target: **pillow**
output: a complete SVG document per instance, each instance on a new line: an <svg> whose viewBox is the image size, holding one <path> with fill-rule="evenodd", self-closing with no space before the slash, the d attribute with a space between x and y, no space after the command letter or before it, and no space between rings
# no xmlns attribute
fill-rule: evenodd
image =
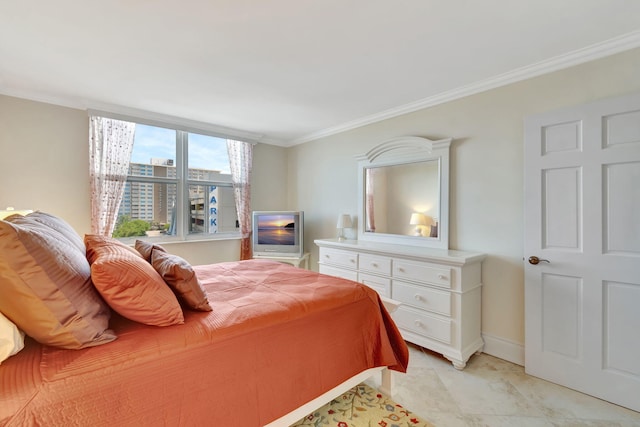
<svg viewBox="0 0 640 427"><path fill-rule="evenodd" d="M212 311L204 291L193 269L189 263L181 257L167 253L163 250L153 249L152 253L151 262L153 267L161 276L180 300L189 308L200 311Z"/></svg>
<svg viewBox="0 0 640 427"><path fill-rule="evenodd" d="M162 246L154 244L140 240L136 240L134 245L136 249L144 259L151 263L152 250L162 251L163 252L167 252Z"/></svg>
<svg viewBox="0 0 640 427"><path fill-rule="evenodd" d="M103 344L114 340L116 336L108 327L111 311L91 284L89 263L83 254L59 232L28 217L12 216L9 221L0 221L0 311L23 331L41 343L58 347L76 349Z"/></svg>
<svg viewBox="0 0 640 427"><path fill-rule="evenodd" d="M160 276L153 268L136 250L127 246L113 238L96 235L85 235L85 244L87 248L87 257L91 266L91 276L95 286L106 301L116 312L131 320L149 325L160 326L166 326L184 323L182 310L175 296Z"/></svg>
<svg viewBox="0 0 640 427"><path fill-rule="evenodd" d="M140 257L140 254L133 248L125 244L114 238L100 235L91 234L87 234L84 239L84 243L86 248L86 257L90 265L97 257L100 251L104 252L105 248L111 248L116 247L135 256Z"/></svg>
<svg viewBox="0 0 640 427"><path fill-rule="evenodd" d="M19 330L14 324L1 313L0 314L0 364L5 360L14 355L24 348L24 333Z"/></svg>
<svg viewBox="0 0 640 427"><path fill-rule="evenodd" d="M53 215L39 211L38 211L27 214L26 217L51 228L60 233L76 247L80 250L84 256L86 250L82 239L72 227L65 221Z"/></svg>

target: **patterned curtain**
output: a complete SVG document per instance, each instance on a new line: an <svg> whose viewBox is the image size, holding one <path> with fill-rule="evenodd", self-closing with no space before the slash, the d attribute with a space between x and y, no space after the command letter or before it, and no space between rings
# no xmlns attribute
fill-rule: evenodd
<svg viewBox="0 0 640 427"><path fill-rule="evenodd" d="M227 145L236 207L238 215L240 230L242 238L241 247L240 260L252 259L251 238L251 182L252 158L253 144L245 142L232 140L227 139Z"/></svg>
<svg viewBox="0 0 640 427"><path fill-rule="evenodd" d="M120 205L124 192L134 140L135 125L136 124L102 117L90 116L90 174L91 196L91 225L92 233L111 237L115 226Z"/></svg>
<svg viewBox="0 0 640 427"><path fill-rule="evenodd" d="M366 186L365 190L366 196L366 206L365 210L366 212L366 216L365 231L375 232L374 203L374 180L375 168L365 168L365 180Z"/></svg>

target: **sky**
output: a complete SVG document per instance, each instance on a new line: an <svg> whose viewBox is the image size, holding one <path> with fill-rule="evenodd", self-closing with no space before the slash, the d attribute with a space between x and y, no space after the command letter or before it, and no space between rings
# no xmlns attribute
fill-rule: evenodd
<svg viewBox="0 0 640 427"><path fill-rule="evenodd" d="M130 162L149 164L151 158L176 159L176 131L158 127L136 124L133 150ZM202 135L189 133L189 168L216 170L229 174L229 163L225 139Z"/></svg>
<svg viewBox="0 0 640 427"><path fill-rule="evenodd" d="M259 220L259 228L274 227L283 227L288 224L295 221L294 220L293 216L289 214L290 215L260 215Z"/></svg>

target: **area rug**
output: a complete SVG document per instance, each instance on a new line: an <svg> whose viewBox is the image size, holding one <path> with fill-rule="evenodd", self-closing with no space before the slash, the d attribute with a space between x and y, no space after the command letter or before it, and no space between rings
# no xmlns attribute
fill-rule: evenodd
<svg viewBox="0 0 640 427"><path fill-rule="evenodd" d="M310 426L314 427L325 426L348 427L435 427L431 423L424 421L405 408L366 384L360 384L292 425L292 427Z"/></svg>

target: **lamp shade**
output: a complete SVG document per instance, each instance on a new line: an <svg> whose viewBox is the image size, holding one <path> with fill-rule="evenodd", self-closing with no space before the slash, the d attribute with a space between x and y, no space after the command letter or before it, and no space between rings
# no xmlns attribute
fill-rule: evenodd
<svg viewBox="0 0 640 427"><path fill-rule="evenodd" d="M350 228L352 227L352 223L351 218L349 214L343 214L339 215L336 228Z"/></svg>
<svg viewBox="0 0 640 427"><path fill-rule="evenodd" d="M421 213L412 213L411 216L409 225L427 225L427 221L425 215Z"/></svg>

